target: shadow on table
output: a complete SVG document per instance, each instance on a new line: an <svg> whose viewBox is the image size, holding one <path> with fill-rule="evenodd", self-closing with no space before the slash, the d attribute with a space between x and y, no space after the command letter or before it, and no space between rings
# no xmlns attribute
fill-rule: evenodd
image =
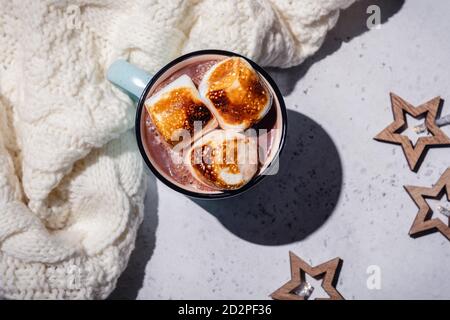
<svg viewBox="0 0 450 320"><path fill-rule="evenodd" d="M234 234L245 240L262 245L282 245L302 240L322 226L332 213L338 201L342 185L342 172L341 161L337 150L332 140L322 127L310 118L294 111L288 110L288 130L286 144L280 159L280 167L277 175L268 177L252 189L239 196L229 199L211 201L194 199L193 201L212 214L229 230Z"/></svg>
<svg viewBox="0 0 450 320"><path fill-rule="evenodd" d="M267 70L277 83L283 95L289 95L294 89L297 82L307 73L311 66L337 51L341 47L343 43L351 41L352 39L361 35L368 31L367 24L367 19L369 16L366 12L369 5L378 5L381 10L381 23L384 24L402 8L404 4L405 0L359 0L352 5L348 9L341 11L340 17L335 27L328 33L322 46L316 54L305 60L303 64L288 69L274 68L267 68Z"/></svg>
<svg viewBox="0 0 450 320"><path fill-rule="evenodd" d="M157 213L158 203L158 195L156 185L156 179L153 175L149 175L148 179L148 187L145 199L144 219L138 233L134 249L129 260L128 266L118 280L116 288L111 294L108 299L136 299L139 291L143 285L146 266L152 255L155 247L155 234L158 223L158 217Z"/></svg>

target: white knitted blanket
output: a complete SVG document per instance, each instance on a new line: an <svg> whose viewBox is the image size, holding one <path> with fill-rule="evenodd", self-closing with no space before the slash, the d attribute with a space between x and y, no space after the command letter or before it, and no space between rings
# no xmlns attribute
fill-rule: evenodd
<svg viewBox="0 0 450 320"><path fill-rule="evenodd" d="M143 199L145 191L143 164L137 151L132 130L135 109L130 100L105 80L105 70L116 58L123 57L153 73L180 54L194 50L210 48L231 50L248 56L263 65L287 67L300 63L319 48L327 31L335 25L340 9L348 6L354 0L155 0L151 1L77 0L0 0L0 297L18 299L39 298L43 299L106 298L114 288L133 248L137 230L143 217Z"/></svg>

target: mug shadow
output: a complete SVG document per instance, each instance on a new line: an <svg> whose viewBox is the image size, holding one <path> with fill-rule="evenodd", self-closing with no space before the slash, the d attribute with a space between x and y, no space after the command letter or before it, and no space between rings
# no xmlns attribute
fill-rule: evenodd
<svg viewBox="0 0 450 320"><path fill-rule="evenodd" d="M158 196L156 184L156 179L152 174L148 174L147 181L147 190L144 203L144 218L138 232L134 249L131 254L127 267L119 278L115 289L108 298L112 300L127 300L136 299L139 291L143 286L146 266L148 262L153 254L155 248L156 232L158 221L157 208L158 210Z"/></svg>
<svg viewBox="0 0 450 320"><path fill-rule="evenodd" d="M400 11L404 4L405 0L359 0L345 10L342 10L338 21L336 25L327 35L323 44L316 54L306 59L301 65L285 69L271 67L266 69L278 85L283 95L289 95L294 89L297 82L308 73L311 66L337 51L345 43L363 34L369 30L367 26L367 19L369 16L366 11L370 5L375 5L379 6L381 14L381 24L386 23L393 16Z"/></svg>
<svg viewBox="0 0 450 320"><path fill-rule="evenodd" d="M197 204L213 215L230 231L237 236L252 243L271 246L287 244L302 240L322 226L332 213L338 201L342 186L342 166L338 152L331 138L320 125L306 116L288 109L288 130L286 144L280 159L279 172L274 176L269 176L259 184L245 193L233 198L213 201L209 200L191 199Z"/></svg>

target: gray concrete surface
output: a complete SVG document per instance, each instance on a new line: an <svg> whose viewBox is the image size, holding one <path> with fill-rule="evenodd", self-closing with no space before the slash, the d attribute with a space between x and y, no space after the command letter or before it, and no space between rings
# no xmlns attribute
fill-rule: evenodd
<svg viewBox="0 0 450 320"><path fill-rule="evenodd" d="M173 191L150 176L145 217L130 263L111 298L148 299L269 299L268 295L289 279L288 251L292 251L315 265L339 255L344 261L337 288L346 299L415 299L450 298L450 278L447 273L450 262L450 244L439 232L412 240L407 234L418 210L403 189L403 185L431 186L449 165L450 148L430 150L417 174L410 171L400 147L373 141L373 137L392 121L388 92L393 91L416 105L439 95L448 100L442 113L450 113L450 38L449 1L399 0L362 1L342 13L341 19L318 54L302 65L288 70L270 70L284 92L289 110L289 135L279 174L266 180L252 191L238 198L216 202L194 201ZM383 22L380 30L367 30L365 10L370 3L381 6ZM381 272L381 288L373 291L367 287L367 267L377 265Z"/></svg>

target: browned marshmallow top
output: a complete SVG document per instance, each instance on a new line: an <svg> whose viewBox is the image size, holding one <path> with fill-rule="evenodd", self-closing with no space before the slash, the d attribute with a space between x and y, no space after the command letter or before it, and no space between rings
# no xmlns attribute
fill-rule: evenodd
<svg viewBox="0 0 450 320"><path fill-rule="evenodd" d="M256 123L266 114L270 107L271 97L269 92L259 75L246 60L238 57L233 57L222 61L212 68L205 76L200 85L200 93L210 104L212 111L215 115L221 127L225 129L237 129L244 130Z"/></svg>
<svg viewBox="0 0 450 320"><path fill-rule="evenodd" d="M215 119L198 95L198 91L187 76L183 76L171 83L171 87L158 93L153 97L147 100L145 104L148 112L156 128L166 142L173 146L179 143L179 130L184 129L192 138L194 135L194 126L197 121L202 128L206 128Z"/></svg>

